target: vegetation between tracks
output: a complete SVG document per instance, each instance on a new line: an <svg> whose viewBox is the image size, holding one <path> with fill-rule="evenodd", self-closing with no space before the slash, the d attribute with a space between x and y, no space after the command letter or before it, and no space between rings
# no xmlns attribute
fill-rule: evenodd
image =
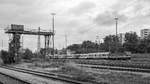
<svg viewBox="0 0 150 84"><path fill-rule="evenodd" d="M38 66L34 65L34 61L33 63L28 63L27 65L21 64L19 65L25 66L29 66L31 67L28 67L28 68L36 70L38 70L46 72L62 74L74 79L81 81L86 81L86 82L88 81L93 83L94 84L98 84L96 83L101 84L149 84L150 82L150 75L146 75L133 73L121 72L115 72L107 70L108 69L103 70L91 69L92 68L81 67L77 65L75 64L77 63L72 62L73 60L70 62L67 60L66 61L64 60L61 61L61 60L56 59L52 61L49 61L50 65L47 64L49 63L42 62L40 60L39 64L41 63L41 66ZM56 62L58 62L63 63L64 61L64 64L59 66L60 65L58 65L56 70L50 68L56 68L56 66L50 66L52 62L53 63L56 64L54 63L60 64ZM13 65L13 66L17 66L18 64L17 65ZM32 68L31 66L32 65ZM34 67L36 68L33 68Z"/></svg>
<svg viewBox="0 0 150 84"><path fill-rule="evenodd" d="M82 60L84 59L73 60L77 63L82 64L86 64L99 65L114 66L125 67L140 68L150 69L150 54L135 54L130 57L133 57L129 60Z"/></svg>

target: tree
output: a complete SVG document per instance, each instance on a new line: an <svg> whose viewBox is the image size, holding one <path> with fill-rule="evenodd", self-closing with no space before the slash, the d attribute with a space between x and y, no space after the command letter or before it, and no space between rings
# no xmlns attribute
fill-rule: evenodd
<svg viewBox="0 0 150 84"><path fill-rule="evenodd" d="M145 53L150 53L150 35L148 35L148 36L140 40L139 47L138 48L140 52Z"/></svg>
<svg viewBox="0 0 150 84"><path fill-rule="evenodd" d="M147 53L147 39L142 39L139 41L138 48L138 53Z"/></svg>
<svg viewBox="0 0 150 84"><path fill-rule="evenodd" d="M21 58L26 59L30 60L33 56L33 54L31 50L27 49L26 48L24 54L23 52L23 57Z"/></svg>
<svg viewBox="0 0 150 84"><path fill-rule="evenodd" d="M138 38L137 34L135 33L137 32L129 32L125 34L125 40L124 47L126 51L131 51L129 52L136 53L138 50L138 46L137 46L139 41Z"/></svg>
<svg viewBox="0 0 150 84"><path fill-rule="evenodd" d="M76 51L74 52L79 53L78 50L81 50L81 44L74 44L69 46L66 48L72 51Z"/></svg>
<svg viewBox="0 0 150 84"><path fill-rule="evenodd" d="M3 61L4 64L9 64L13 62L12 57L12 55L11 57L7 51L2 50L1 53L1 57Z"/></svg>
<svg viewBox="0 0 150 84"><path fill-rule="evenodd" d="M56 53L58 53L58 50L57 49L53 50L53 48L41 48L39 54L39 56L37 57L44 58L45 58L46 55L53 55L53 53L58 54ZM54 51L54 52L53 52L53 51Z"/></svg>
<svg viewBox="0 0 150 84"><path fill-rule="evenodd" d="M89 41L83 41L82 46L81 44L81 48L85 50L84 52L86 53L90 53L98 51L97 50L98 45L97 47L96 44L96 43Z"/></svg>
<svg viewBox="0 0 150 84"><path fill-rule="evenodd" d="M117 38L115 35L108 35L110 36L106 36L104 39L104 49L105 51L109 51L113 53L116 51L118 51L121 45L119 42L118 36Z"/></svg>
<svg viewBox="0 0 150 84"><path fill-rule="evenodd" d="M66 48L72 51L75 51L76 55L78 53L83 53L84 51L81 46L83 44L74 44L69 46Z"/></svg>
<svg viewBox="0 0 150 84"><path fill-rule="evenodd" d="M99 45L95 43L88 40L89 41L83 41L82 44L74 44L67 47L67 49L70 49L71 51L75 51L75 53L89 53L98 52L98 47Z"/></svg>

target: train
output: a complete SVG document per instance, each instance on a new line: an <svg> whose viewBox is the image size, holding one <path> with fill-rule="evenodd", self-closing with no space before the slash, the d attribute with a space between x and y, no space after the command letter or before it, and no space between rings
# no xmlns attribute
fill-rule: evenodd
<svg viewBox="0 0 150 84"><path fill-rule="evenodd" d="M55 58L68 59L105 59L118 60L126 60L131 59L131 56L126 54L122 55L117 55L115 56L113 55L109 52L99 52L97 53L93 53L79 54L73 54L65 55L67 54L61 55L57 55L57 54L54 56L50 56L50 58Z"/></svg>

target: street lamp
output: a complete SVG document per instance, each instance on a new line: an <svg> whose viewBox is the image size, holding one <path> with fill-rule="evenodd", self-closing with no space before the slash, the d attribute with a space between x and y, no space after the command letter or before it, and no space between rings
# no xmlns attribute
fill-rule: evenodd
<svg viewBox="0 0 150 84"><path fill-rule="evenodd" d="M117 42L117 41L118 35L117 37L118 33L117 30L118 32L117 28L118 30L117 26L118 28L118 17L113 18L115 19L116 25L116 53L118 49Z"/></svg>
<svg viewBox="0 0 150 84"><path fill-rule="evenodd" d="M99 52L99 47L100 43L99 36L96 36L96 44L98 45L97 52Z"/></svg>
<svg viewBox="0 0 150 84"><path fill-rule="evenodd" d="M57 14L55 13L51 13L52 17L52 24L53 36L52 41L53 39L53 58L55 54L54 43L54 16Z"/></svg>
<svg viewBox="0 0 150 84"><path fill-rule="evenodd" d="M116 23L116 35L117 37L117 33L118 21L118 17L113 18L115 19Z"/></svg>

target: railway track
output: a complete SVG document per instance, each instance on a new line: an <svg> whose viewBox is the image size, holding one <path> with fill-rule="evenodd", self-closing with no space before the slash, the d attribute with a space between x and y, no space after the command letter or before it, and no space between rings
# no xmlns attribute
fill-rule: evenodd
<svg viewBox="0 0 150 84"><path fill-rule="evenodd" d="M6 81L8 82L6 82L3 84L10 84L10 82L9 82L7 81L11 79L12 80L14 81L11 81L11 83L13 82L14 84L14 82L18 84L31 84L29 81L23 80L13 76L6 74L0 72L0 76L7 79ZM2 84L4 83L1 81L0 84Z"/></svg>
<svg viewBox="0 0 150 84"><path fill-rule="evenodd" d="M32 70L20 68L9 66L0 66L0 67L11 70L25 73L32 74L37 76L46 78L51 79L52 79L64 82L71 84L97 84L97 83L93 81L94 82L84 82L76 80L66 75L59 74L46 72ZM31 83L26 83L29 84Z"/></svg>
<svg viewBox="0 0 150 84"><path fill-rule="evenodd" d="M113 66L101 65L87 64L79 64L80 66L93 68L100 69L108 69L112 70L125 71L137 72L150 73L150 69L139 68L125 67Z"/></svg>

